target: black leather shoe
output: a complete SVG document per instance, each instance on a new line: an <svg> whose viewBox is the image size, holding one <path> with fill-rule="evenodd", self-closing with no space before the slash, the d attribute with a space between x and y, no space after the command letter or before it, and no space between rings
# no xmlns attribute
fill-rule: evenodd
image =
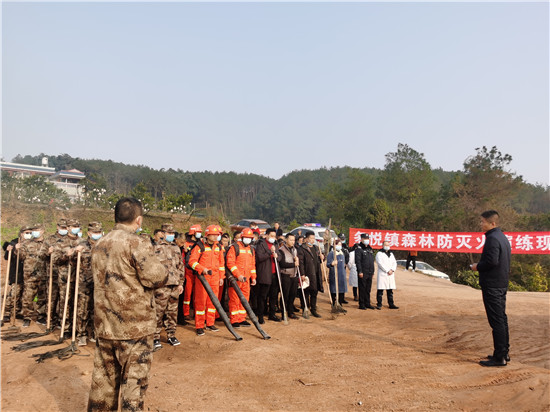
<svg viewBox="0 0 550 412"><path fill-rule="evenodd" d="M294 314L295 313L301 312L301 309L299 309L295 307L293 309Z"/></svg>
<svg viewBox="0 0 550 412"><path fill-rule="evenodd" d="M509 361L511 360L508 354L505 357L505 361L507 362L511 362ZM493 360L494 358L494 356L493 355L489 355L486 357L490 360Z"/></svg>
<svg viewBox="0 0 550 412"><path fill-rule="evenodd" d="M273 315L271 315L267 318L270 320L276 322L281 322L281 318L277 317L279 316Z"/></svg>
<svg viewBox="0 0 550 412"><path fill-rule="evenodd" d="M311 312L312 316L316 317L317 318L321 318L321 315L320 315L315 311L312 310Z"/></svg>
<svg viewBox="0 0 550 412"><path fill-rule="evenodd" d="M399 309L399 307L395 305L390 305L389 308L392 309Z"/></svg>
<svg viewBox="0 0 550 412"><path fill-rule="evenodd" d="M373 310L376 308L374 306L370 305L366 306L367 309L372 309Z"/></svg>
<svg viewBox="0 0 550 412"><path fill-rule="evenodd" d="M263 317L259 317L261 318L258 318L258 323L261 324L265 324L265 321Z"/></svg>
<svg viewBox="0 0 550 412"><path fill-rule="evenodd" d="M358 309L361 310L366 310L367 308L363 306L359 306Z"/></svg>
<svg viewBox="0 0 550 412"><path fill-rule="evenodd" d="M381 304L379 305L377 305L376 308L377 310L381 310L382 306Z"/></svg>
<svg viewBox="0 0 550 412"><path fill-rule="evenodd" d="M245 321L240 322L239 325L242 327L251 327L251 324L245 320Z"/></svg>
<svg viewBox="0 0 550 412"><path fill-rule="evenodd" d="M236 322L231 324L233 328L239 328L241 327L240 323Z"/></svg>
<svg viewBox="0 0 550 412"><path fill-rule="evenodd" d="M483 360L478 363L482 366L491 367L502 367L507 365L507 363L505 359L498 360L494 358L492 359L484 361L486 360Z"/></svg>
<svg viewBox="0 0 550 412"><path fill-rule="evenodd" d="M345 300L344 300L340 303L343 304L349 304L349 302Z"/></svg>
<svg viewBox="0 0 550 412"><path fill-rule="evenodd" d="M298 315L297 317L294 313L292 313L287 316L291 319L298 319Z"/></svg>

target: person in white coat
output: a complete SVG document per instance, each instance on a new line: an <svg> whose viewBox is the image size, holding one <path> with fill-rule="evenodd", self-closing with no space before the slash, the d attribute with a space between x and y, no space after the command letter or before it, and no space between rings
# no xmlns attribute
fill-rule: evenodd
<svg viewBox="0 0 550 412"><path fill-rule="evenodd" d="M358 301L358 278L357 267L355 263L355 244L349 252L349 260L348 264L349 272L349 284L353 289L354 301Z"/></svg>
<svg viewBox="0 0 550 412"><path fill-rule="evenodd" d="M390 249L389 241L383 241L383 247L376 255L376 262L378 267L377 278L377 309L381 311L382 305L383 291L386 290L388 303L390 309L399 309L394 303L393 296L393 290L396 289L395 274L397 267L396 259Z"/></svg>

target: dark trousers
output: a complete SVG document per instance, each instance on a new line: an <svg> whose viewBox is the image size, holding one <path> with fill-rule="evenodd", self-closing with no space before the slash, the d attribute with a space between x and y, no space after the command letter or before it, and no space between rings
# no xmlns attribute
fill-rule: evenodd
<svg viewBox="0 0 550 412"><path fill-rule="evenodd" d="M416 268L416 256L408 256L406 261L406 265L405 267L408 271L409 265L412 261L412 266L414 271Z"/></svg>
<svg viewBox="0 0 550 412"><path fill-rule="evenodd" d="M316 306L318 290L313 290L309 287L305 289L305 293L307 306L310 311L316 312L317 308Z"/></svg>
<svg viewBox="0 0 550 412"><path fill-rule="evenodd" d="M392 289L388 289L386 290L387 294L387 299L389 307L390 306L394 306L393 294L393 290ZM378 306L382 306L382 301L384 289L378 289L377 292L377 304Z"/></svg>
<svg viewBox="0 0 550 412"><path fill-rule="evenodd" d="M261 320L264 316L265 307L270 289L271 285L265 284L257 284L255 288L256 310L255 315Z"/></svg>
<svg viewBox="0 0 550 412"><path fill-rule="evenodd" d="M365 275L364 273L363 278L358 277L358 281L359 303L359 307L366 307L371 306L370 297L371 290L372 286L372 275Z"/></svg>
<svg viewBox="0 0 550 412"><path fill-rule="evenodd" d="M277 274L275 273L276 274L272 274L272 281L269 292L269 316L276 316L276 310L278 306L278 296L280 288L279 287L279 282Z"/></svg>
<svg viewBox="0 0 550 412"><path fill-rule="evenodd" d="M291 278L290 276L281 273L281 279L282 287L281 296L284 301L285 306L288 313L293 313L294 305L294 301L296 296L298 285L298 278L296 277Z"/></svg>
<svg viewBox="0 0 550 412"><path fill-rule="evenodd" d="M482 288L482 295L488 321L492 329L494 348L493 356L498 359L503 359L509 353L509 334L507 316L505 312L506 308L506 300L507 288Z"/></svg>

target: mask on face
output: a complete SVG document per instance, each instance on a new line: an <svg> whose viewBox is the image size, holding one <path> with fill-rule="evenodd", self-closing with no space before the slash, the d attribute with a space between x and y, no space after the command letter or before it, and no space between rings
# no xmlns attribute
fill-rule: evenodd
<svg viewBox="0 0 550 412"><path fill-rule="evenodd" d="M250 238L243 238L243 244L248 245L251 243L252 239Z"/></svg>
<svg viewBox="0 0 550 412"><path fill-rule="evenodd" d="M218 235L217 240L218 242L221 241L222 236L220 235Z"/></svg>
<svg viewBox="0 0 550 412"><path fill-rule="evenodd" d="M82 237L82 232L78 232L77 236L80 238Z"/></svg>
<svg viewBox="0 0 550 412"><path fill-rule="evenodd" d="M102 234L96 233L93 234L92 233L90 237L94 240L96 241L99 240L102 236Z"/></svg>
<svg viewBox="0 0 550 412"><path fill-rule="evenodd" d="M72 234L76 235L80 232L80 228L72 228L71 231Z"/></svg>
<svg viewBox="0 0 550 412"><path fill-rule="evenodd" d="M267 241L272 244L274 244L276 239L274 238L268 238Z"/></svg>
<svg viewBox="0 0 550 412"><path fill-rule="evenodd" d="M41 232L39 231L33 231L32 233L32 237L37 238L39 238L41 236Z"/></svg>
<svg viewBox="0 0 550 412"><path fill-rule="evenodd" d="M196 239L200 239L202 235L201 232L199 232L195 233L195 235Z"/></svg>
<svg viewBox="0 0 550 412"><path fill-rule="evenodd" d="M336 251L341 251L342 249L342 245L336 245L335 248Z"/></svg>
<svg viewBox="0 0 550 412"><path fill-rule="evenodd" d="M383 248L385 251L389 251L390 249L390 247L388 246L383 246Z"/></svg>
<svg viewBox="0 0 550 412"><path fill-rule="evenodd" d="M138 227L135 232L137 234L139 234L142 230L142 228L140 227Z"/></svg>
<svg viewBox="0 0 550 412"><path fill-rule="evenodd" d="M27 240L33 239L32 238L32 233L24 233L23 236L24 239Z"/></svg>
<svg viewBox="0 0 550 412"><path fill-rule="evenodd" d="M166 235L165 240L170 243L174 241L175 235Z"/></svg>
<svg viewBox="0 0 550 412"><path fill-rule="evenodd" d="M66 236L68 234L68 230L66 229L59 229L58 232L61 236Z"/></svg>
<svg viewBox="0 0 550 412"><path fill-rule="evenodd" d="M368 239L364 239L366 240L363 240L363 244L366 246L367 246L371 243L370 242Z"/></svg>

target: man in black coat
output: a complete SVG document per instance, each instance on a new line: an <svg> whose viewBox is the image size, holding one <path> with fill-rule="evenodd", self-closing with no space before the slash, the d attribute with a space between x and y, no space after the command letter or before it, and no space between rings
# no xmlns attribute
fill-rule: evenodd
<svg viewBox="0 0 550 412"><path fill-rule="evenodd" d="M374 254L372 249L369 244L369 234L361 234L361 241L355 251L355 263L357 268L359 300L359 309L363 310L370 309L376 309L370 302L370 296L374 271Z"/></svg>
<svg viewBox="0 0 550 412"><path fill-rule="evenodd" d="M318 247L314 244L315 240L315 234L312 232L307 232L304 243L298 250L300 272L302 276L307 276L309 279L309 287L305 288L306 301L311 313L315 317L319 318L322 317L318 314L316 304L318 291L322 292L324 291L322 282L321 265L321 257Z"/></svg>
<svg viewBox="0 0 550 412"><path fill-rule="evenodd" d="M260 324L264 324L264 314L266 302L269 294L269 319L278 322L282 319L276 315L277 298L279 289L275 264L275 260L278 256L277 252L276 233L275 229L271 228L266 230L266 239L259 239L255 247L256 259L256 268L257 282L255 294L256 302L256 314Z"/></svg>
<svg viewBox="0 0 550 412"><path fill-rule="evenodd" d="M471 265L472 270L477 270L479 274L479 281L482 291L483 300L488 320L492 330L494 346L493 355L489 355L487 360L480 361L481 366L506 366L509 359L509 335L506 308L506 297L509 280L511 255L511 247L509 241L498 226L499 222L499 214L493 210L482 212L480 225L485 234L485 242L479 263Z"/></svg>

